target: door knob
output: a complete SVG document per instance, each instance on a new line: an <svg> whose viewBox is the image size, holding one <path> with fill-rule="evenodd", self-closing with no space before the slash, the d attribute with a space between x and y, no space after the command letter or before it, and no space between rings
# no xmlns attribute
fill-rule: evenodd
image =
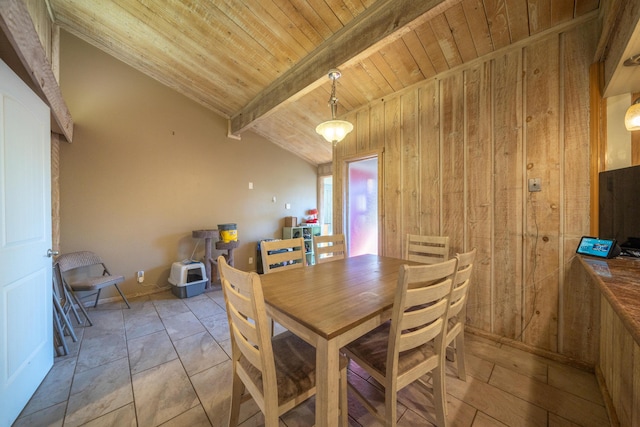
<svg viewBox="0 0 640 427"><path fill-rule="evenodd" d="M53 251L52 249L48 249L47 252L47 257L50 257L59 255L59 251Z"/></svg>

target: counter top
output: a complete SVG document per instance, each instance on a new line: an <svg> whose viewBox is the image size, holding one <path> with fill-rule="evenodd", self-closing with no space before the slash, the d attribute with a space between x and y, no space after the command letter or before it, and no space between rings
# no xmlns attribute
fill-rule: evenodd
<svg viewBox="0 0 640 427"><path fill-rule="evenodd" d="M636 343L640 345L640 259L619 257L614 259L603 259L586 256L578 256L594 281L598 283L602 292L618 315L629 332L634 338Z"/></svg>

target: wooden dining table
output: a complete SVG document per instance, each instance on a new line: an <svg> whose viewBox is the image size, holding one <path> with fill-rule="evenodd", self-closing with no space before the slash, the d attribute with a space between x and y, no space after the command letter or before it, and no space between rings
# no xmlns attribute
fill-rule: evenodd
<svg viewBox="0 0 640 427"><path fill-rule="evenodd" d="M391 314L400 266L404 264L417 264L405 260L375 255L361 255L346 259L263 275L261 279L268 314L277 322L316 348L316 426L337 427L339 418L339 349L391 318Z"/></svg>

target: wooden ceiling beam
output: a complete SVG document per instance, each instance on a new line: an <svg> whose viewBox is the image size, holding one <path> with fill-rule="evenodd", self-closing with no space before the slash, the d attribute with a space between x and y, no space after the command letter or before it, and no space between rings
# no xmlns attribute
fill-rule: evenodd
<svg viewBox="0 0 640 427"><path fill-rule="evenodd" d="M73 136L73 120L64 100L59 86L40 40L28 11L23 1L19 0L1 0L0 5L0 28L13 48L20 61L29 75L38 94L47 104L50 108L54 122L51 130L59 129L67 140L71 143Z"/></svg>
<svg viewBox="0 0 640 427"><path fill-rule="evenodd" d="M269 114L277 108L283 106L308 93L320 85L328 81L327 74L330 69L351 64L366 57L372 52L398 39L404 34L452 6L462 1L460 0L379 0L319 46L312 52L277 79L231 118L230 125L230 133L237 135L250 127L254 121Z"/></svg>

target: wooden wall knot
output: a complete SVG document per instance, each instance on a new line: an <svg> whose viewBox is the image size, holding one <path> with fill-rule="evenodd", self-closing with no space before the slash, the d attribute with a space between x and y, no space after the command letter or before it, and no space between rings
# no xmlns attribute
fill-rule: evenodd
<svg viewBox="0 0 640 427"><path fill-rule="evenodd" d="M543 236L542 239L544 242L548 242L549 241L549 237L547 236Z"/></svg>

